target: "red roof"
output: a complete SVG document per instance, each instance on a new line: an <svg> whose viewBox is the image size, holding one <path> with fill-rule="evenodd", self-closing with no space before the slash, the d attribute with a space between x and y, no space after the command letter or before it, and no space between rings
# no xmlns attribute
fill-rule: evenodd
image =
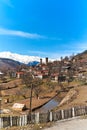
<svg viewBox="0 0 87 130"><path fill-rule="evenodd" d="M24 74L24 72L15 72L18 74Z"/></svg>

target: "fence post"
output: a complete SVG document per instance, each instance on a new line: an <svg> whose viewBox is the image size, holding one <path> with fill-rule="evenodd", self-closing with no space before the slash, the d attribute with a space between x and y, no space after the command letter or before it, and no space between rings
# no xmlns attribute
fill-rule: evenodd
<svg viewBox="0 0 87 130"><path fill-rule="evenodd" d="M3 128L3 118L0 118L0 128Z"/></svg>
<svg viewBox="0 0 87 130"><path fill-rule="evenodd" d="M22 122L23 122L22 126L26 125L25 124L25 115L23 115L23 119Z"/></svg>
<svg viewBox="0 0 87 130"><path fill-rule="evenodd" d="M25 125L24 124L24 116L22 114L21 119L21 126Z"/></svg>
<svg viewBox="0 0 87 130"><path fill-rule="evenodd" d="M0 120L1 124L0 122L1 126L0 127L3 128L3 117L1 117Z"/></svg>
<svg viewBox="0 0 87 130"><path fill-rule="evenodd" d="M10 125L12 128L12 117L10 115Z"/></svg>
<svg viewBox="0 0 87 130"><path fill-rule="evenodd" d="M19 125L20 127L22 123L21 116L19 116Z"/></svg>
<svg viewBox="0 0 87 130"><path fill-rule="evenodd" d="M64 110L61 110L61 114L63 120L64 118Z"/></svg>
<svg viewBox="0 0 87 130"><path fill-rule="evenodd" d="M53 119L53 115L51 111L50 112L50 121L54 120Z"/></svg>
<svg viewBox="0 0 87 130"><path fill-rule="evenodd" d="M0 119L0 128L2 128L1 117Z"/></svg>
<svg viewBox="0 0 87 130"><path fill-rule="evenodd" d="M85 111L87 115L87 106L85 106Z"/></svg>
<svg viewBox="0 0 87 130"><path fill-rule="evenodd" d="M25 121L24 122L26 126L27 124L27 115L24 115L24 119Z"/></svg>
<svg viewBox="0 0 87 130"><path fill-rule="evenodd" d="M19 126L19 116L17 116L17 126Z"/></svg>
<svg viewBox="0 0 87 130"><path fill-rule="evenodd" d="M73 106L72 111L72 117L75 117L75 108Z"/></svg>
<svg viewBox="0 0 87 130"><path fill-rule="evenodd" d="M39 122L39 112L37 113L35 113L35 121L37 125Z"/></svg>

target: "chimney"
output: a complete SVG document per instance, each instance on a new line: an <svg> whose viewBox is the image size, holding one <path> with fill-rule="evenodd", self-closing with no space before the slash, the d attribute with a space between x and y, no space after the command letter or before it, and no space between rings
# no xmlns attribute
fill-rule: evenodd
<svg viewBox="0 0 87 130"><path fill-rule="evenodd" d="M48 57L46 57L46 64L48 64Z"/></svg>
<svg viewBox="0 0 87 130"><path fill-rule="evenodd" d="M40 63L42 66L42 59L40 59Z"/></svg>

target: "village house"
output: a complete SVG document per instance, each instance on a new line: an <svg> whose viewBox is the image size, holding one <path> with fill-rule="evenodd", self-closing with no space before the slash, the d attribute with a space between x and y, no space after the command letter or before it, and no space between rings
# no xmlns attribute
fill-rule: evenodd
<svg viewBox="0 0 87 130"><path fill-rule="evenodd" d="M21 72L16 72L17 76L17 78L22 78L24 76L24 72L20 71Z"/></svg>
<svg viewBox="0 0 87 130"><path fill-rule="evenodd" d="M57 82L58 82L58 73L52 73L51 76L51 80Z"/></svg>
<svg viewBox="0 0 87 130"><path fill-rule="evenodd" d="M3 74L0 70L0 79L2 77L4 73Z"/></svg>
<svg viewBox="0 0 87 130"><path fill-rule="evenodd" d="M43 74L41 73L39 73L34 76L37 78L43 79Z"/></svg>
<svg viewBox="0 0 87 130"><path fill-rule="evenodd" d="M43 70L45 71L40 70L42 71L38 70L36 71L34 71L35 78L36 77L37 77L41 79L47 78L48 76L48 70Z"/></svg>

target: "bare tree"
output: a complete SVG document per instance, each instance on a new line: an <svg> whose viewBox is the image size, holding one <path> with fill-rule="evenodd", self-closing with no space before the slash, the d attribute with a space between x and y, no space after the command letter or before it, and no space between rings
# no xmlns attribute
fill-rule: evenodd
<svg viewBox="0 0 87 130"><path fill-rule="evenodd" d="M42 82L40 79L34 77L33 74L34 73L27 73L23 76L22 80L23 78L23 82L26 86L27 87L30 89L30 112L29 110L30 118L30 122L32 119L31 120L32 116L31 118L32 109L32 95L34 91L36 96L38 100L39 96L39 95L41 91L40 84L41 86Z"/></svg>
<svg viewBox="0 0 87 130"><path fill-rule="evenodd" d="M34 80L34 92L37 98L38 99L39 99L39 95L42 91L42 90L41 86L43 82L42 81L41 79L37 78L35 82Z"/></svg>
<svg viewBox="0 0 87 130"><path fill-rule="evenodd" d="M22 79L24 84L29 88L30 88L30 108L29 113L30 117L29 115L30 118L30 122L32 119L32 115L31 117L32 109L32 99L33 85L33 77L32 73L26 73L23 77Z"/></svg>

